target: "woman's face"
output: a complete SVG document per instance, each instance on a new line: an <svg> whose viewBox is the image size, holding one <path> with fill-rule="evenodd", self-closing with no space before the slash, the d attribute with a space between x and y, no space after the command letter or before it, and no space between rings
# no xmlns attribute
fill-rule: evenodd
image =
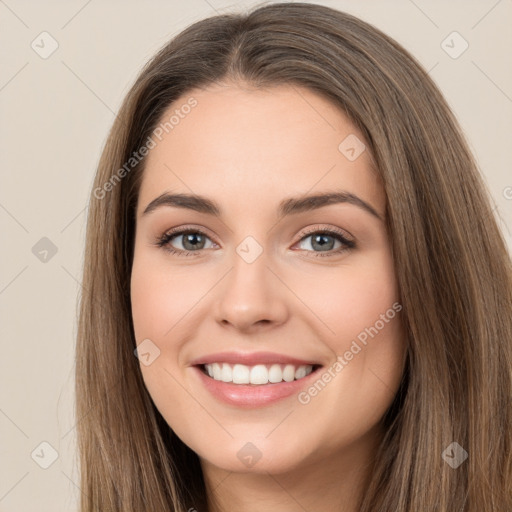
<svg viewBox="0 0 512 512"><path fill-rule="evenodd" d="M232 471L281 473L310 464L325 464L327 460L357 460L371 449L380 432L378 422L392 402L402 376L405 350L400 320L400 305L388 236L385 227L385 196L360 132L333 104L305 88L283 86L262 90L226 84L189 92L171 106L161 120L169 124L156 130L147 159L137 206L136 235L131 287L133 319L142 376L154 403L171 428L208 465Z"/></svg>

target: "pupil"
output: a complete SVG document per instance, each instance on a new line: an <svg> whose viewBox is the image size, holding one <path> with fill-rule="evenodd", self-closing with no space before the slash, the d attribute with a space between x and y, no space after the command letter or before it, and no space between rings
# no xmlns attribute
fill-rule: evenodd
<svg viewBox="0 0 512 512"><path fill-rule="evenodd" d="M196 244L197 240L194 240L199 237L200 239L201 235L199 234L191 233L186 235L185 236L184 242L184 246L187 250L187 244L191 243L192 244L190 248L195 249L193 248L198 248L198 244Z"/></svg>
<svg viewBox="0 0 512 512"><path fill-rule="evenodd" d="M318 244L318 247L322 249L322 248L325 249L325 244L329 245L329 241L325 240L331 238L331 245L332 243L332 237L328 235L317 235L313 237L313 241L312 245L315 249L315 244ZM330 250L328 249L333 247L329 247L328 246L327 250Z"/></svg>

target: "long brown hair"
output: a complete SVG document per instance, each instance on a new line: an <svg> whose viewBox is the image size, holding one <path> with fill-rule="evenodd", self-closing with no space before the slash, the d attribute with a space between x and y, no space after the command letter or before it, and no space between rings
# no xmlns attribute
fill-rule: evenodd
<svg viewBox="0 0 512 512"><path fill-rule="evenodd" d="M285 84L310 88L343 110L363 133L386 191L388 224L407 340L407 364L400 390L383 420L386 434L375 458L374 470L360 503L360 512L484 512L510 512L512 508L512 274L510 257L490 207L490 198L464 137L444 98L426 72L406 50L376 28L352 16L324 6L302 3L277 3L258 7L246 14L218 15L193 24L164 46L142 71L124 100L103 151L90 198L76 356L76 418L81 470L81 511L163 512L207 509L206 490L197 455L178 439L155 407L145 387L136 356L130 302L130 277L133 253L136 202L145 160L132 160L151 135L169 105L192 90L229 79L261 87ZM469 455L456 470L443 459L443 451L456 441Z"/></svg>

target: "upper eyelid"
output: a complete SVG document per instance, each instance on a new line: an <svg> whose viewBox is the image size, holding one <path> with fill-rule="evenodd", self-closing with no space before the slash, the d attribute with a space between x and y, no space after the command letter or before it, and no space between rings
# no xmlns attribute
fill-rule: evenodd
<svg viewBox="0 0 512 512"><path fill-rule="evenodd" d="M186 226L170 229L163 232L162 237L168 236L173 238L178 236L182 236L189 232L193 233L198 232L209 237L213 242L218 243L215 240L215 236L210 236L210 231L205 228L201 228L193 226L185 225Z"/></svg>
<svg viewBox="0 0 512 512"><path fill-rule="evenodd" d="M349 240L355 240L355 237L349 232L345 229L337 227L336 228L330 227L323 228L318 226L318 225L310 228L306 228L306 231L302 233L302 237L309 236L315 233L320 232L325 232L337 235L343 236Z"/></svg>

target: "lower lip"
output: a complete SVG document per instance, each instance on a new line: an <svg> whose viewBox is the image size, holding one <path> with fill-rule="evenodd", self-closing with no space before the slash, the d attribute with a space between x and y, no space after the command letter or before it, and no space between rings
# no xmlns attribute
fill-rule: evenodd
<svg viewBox="0 0 512 512"><path fill-rule="evenodd" d="M200 367L194 366L193 368L197 373L204 386L208 389L213 396L225 403L241 407L247 407L254 408L269 405L291 396L296 395L317 376L318 369L302 379L296 380L289 382L273 383L262 385L251 385L227 383L213 379L204 373Z"/></svg>

